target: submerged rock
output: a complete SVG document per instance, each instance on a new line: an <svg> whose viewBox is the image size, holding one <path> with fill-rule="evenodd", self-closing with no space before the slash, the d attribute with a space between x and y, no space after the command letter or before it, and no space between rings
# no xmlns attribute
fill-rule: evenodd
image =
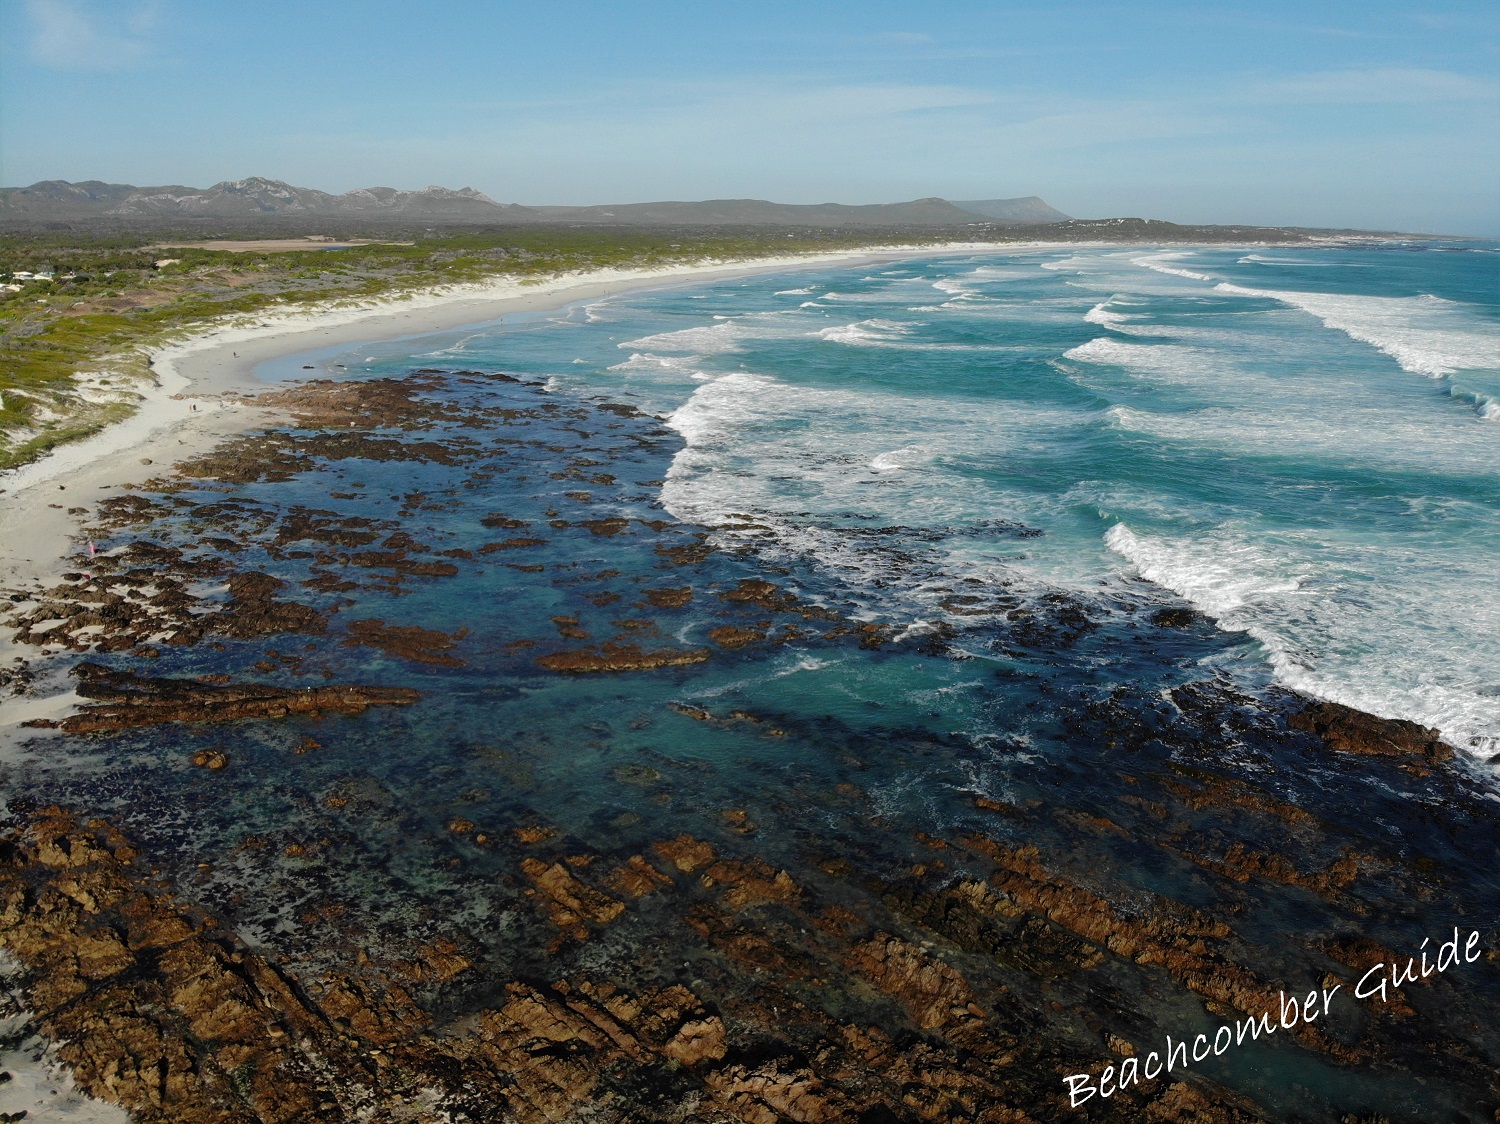
<svg viewBox="0 0 1500 1124"><path fill-rule="evenodd" d="M1202 618L1201 614L1191 608L1177 607L1159 609L1151 618L1151 623L1155 626L1161 628L1187 628L1199 622Z"/></svg>
<svg viewBox="0 0 1500 1124"><path fill-rule="evenodd" d="M655 607L664 608L680 608L686 605L693 599L693 588L689 587L650 589L644 591L646 602Z"/></svg>
<svg viewBox="0 0 1500 1124"><path fill-rule="evenodd" d="M295 689L248 683L204 683L193 680L147 677L86 661L74 668L80 696L98 701L57 724L66 733L96 733L175 722L222 722L250 718L278 718L293 714L337 713L351 716L377 705L406 706L418 701L420 693L411 689L345 685Z"/></svg>
<svg viewBox="0 0 1500 1124"><path fill-rule="evenodd" d="M369 646L414 662L437 666L459 667L464 665L464 661L446 653L455 647L456 641L462 638L463 630L452 637L440 631L413 626L388 625L381 619L369 619L349 622L350 638L345 641L345 646Z"/></svg>
<svg viewBox="0 0 1500 1124"><path fill-rule="evenodd" d="M307 605L275 599L274 594L285 587L285 582L264 573L249 571L234 575L228 582L230 601L228 607L213 618L213 632L237 639L247 639L288 632L320 634L326 631L326 615Z"/></svg>
<svg viewBox="0 0 1500 1124"><path fill-rule="evenodd" d="M611 672L643 670L690 665L706 661L712 655L708 649L683 650L679 649L645 650L636 645L607 642L595 650L576 650L560 652L540 657L537 662L547 670L568 673Z"/></svg>

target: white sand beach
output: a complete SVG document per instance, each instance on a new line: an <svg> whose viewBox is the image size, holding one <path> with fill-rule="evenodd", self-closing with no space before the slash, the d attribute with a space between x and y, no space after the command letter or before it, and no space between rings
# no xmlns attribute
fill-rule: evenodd
<svg viewBox="0 0 1500 1124"><path fill-rule="evenodd" d="M134 415L88 438L59 447L35 462L0 474L0 592L56 582L71 565L81 513L69 514L129 485L136 485L246 429L273 422L275 414L254 404L253 394L269 386L255 377L255 368L268 361L320 348L386 340L488 322L512 313L546 311L609 294L702 280L834 265L854 265L993 247L979 243L879 248L633 270L605 270L560 275L534 284L508 278L478 284L446 286L395 298L348 301L229 317L151 355L157 385L145 391ZM0 666L21 654L0 636ZM4 724L30 717L12 700Z"/></svg>

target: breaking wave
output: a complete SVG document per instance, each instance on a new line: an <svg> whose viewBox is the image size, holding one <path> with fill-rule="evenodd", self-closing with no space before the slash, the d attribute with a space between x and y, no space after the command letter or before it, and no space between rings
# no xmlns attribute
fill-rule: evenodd
<svg viewBox="0 0 1500 1124"><path fill-rule="evenodd" d="M1373 347L1394 359L1404 370L1438 379L1462 370L1500 367L1500 330L1490 328L1468 314L1464 306L1435 296L1393 297L1264 290L1221 282L1214 287L1220 292L1279 301L1319 318L1325 325Z"/></svg>

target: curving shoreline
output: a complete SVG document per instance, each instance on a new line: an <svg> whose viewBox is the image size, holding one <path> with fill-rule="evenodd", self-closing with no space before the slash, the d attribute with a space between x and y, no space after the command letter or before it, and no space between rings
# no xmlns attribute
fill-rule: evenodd
<svg viewBox="0 0 1500 1124"><path fill-rule="evenodd" d="M946 787L965 784L963 742L908 728L846 729L774 697L740 710L712 695L678 696L695 668L754 667L790 641L859 658L945 657L868 626L826 618L745 559L714 552L694 528L666 523L632 488L657 471L672 442L645 415L584 400L558 402L501 375L427 371L387 381L392 396L339 394L337 382L303 388L298 440L344 462L350 492L427 470L489 502L466 540L411 497L380 519L381 488L335 513L287 505L269 530L213 525L166 537L187 501L224 506L236 485L301 472L294 443L242 441L189 474L196 492L169 482L114 505L130 538L162 539L168 549L109 551L108 586L141 569L226 581L231 600L205 615L180 599L156 607L202 639L159 651L152 691L175 698L220 671L295 683L319 664L378 649L382 685L513 678L533 691L632 691L631 712L603 694L612 730L566 729L553 741L567 781L551 796L535 781L546 756L522 744L460 745L458 775L445 777L390 707L355 718L263 715L243 742L219 748L243 713L119 732L149 775L124 769L124 793L71 781L75 817L15 799L7 811L6 936L33 970L28 992L91 1089L133 1104L144 1119L293 1119L332 1104L348 1116L432 1088L476 1122L503 1103L519 1118L700 1099L742 1120L1069 1120L1058 1074L1083 1072L1151 1041L1148 1024L1209 1013L1265 1011L1280 986L1331 973L1349 981L1448 910L1487 914L1495 888L1464 864L1495 833L1483 806L1417 731L1357 761L1327 752L1341 713L1322 709L1306 734L1287 730L1288 698L1244 699L1210 677L1172 688L1168 724L1152 691L1069 703L1067 754L1017 771L1012 785L956 790L961 817L936 828L874 799L882 769L900 758ZM1494 1055L1493 1033L1466 1030L1493 1009L1493 989L1466 994L1439 980L1281 1042L1268 1062L1367 1082L1358 1109L1399 1081L1434 1075L1466 1109L1487 1096L1475 1068ZM556 607L516 613L510 632L417 608L421 625L332 617L333 630L283 614L242 550L270 549L317 593L439 587L483 566ZM1296 1105L1274 1079L1259 1108L1219 1084L1174 1076L1101 1118L1195 1122L1283 1119ZM686 746L718 740L766 760L801 745L786 773L760 777L733 755L721 780L703 763L630 741L675 728ZM437 886L404 886L421 924L391 935L363 878L395 853ZM1193 658L1221 642L1190 613L1169 606L1142 626L1142 643ZM991 622L1048 659L1066 658L1069 631L1045 616ZM609 659L630 643L660 651L692 628L714 646L690 667ZM111 752L97 734L46 734L49 759ZM1357 799L1384 784L1400 835L1392 840ZM274 789L293 794L267 825L233 819ZM224 569L205 570L204 536L235 535ZM260 899L297 902L297 924L279 932ZM143 650L158 624L146 619L109 635ZM597 784L600 816L578 816L572 793ZM402 451L382 443L393 424L432 447ZM1437 793L1438 806L1402 813L1406 792ZM217 708L229 692L207 685L185 701ZM466 380L475 387L471 414L447 412ZM827 760L834 774L805 779L801 756ZM514 932L487 923L505 910L519 918ZM480 455L466 432L504 441ZM454 906L484 897L480 921ZM180 992L183 1021L160 1014ZM127 1031L129 1064L111 1064Z"/></svg>
<svg viewBox="0 0 1500 1124"><path fill-rule="evenodd" d="M311 308L230 317L204 325L184 339L152 351L151 363L158 385L145 391L134 415L88 438L62 446L33 462L0 473L0 583L29 572L18 567L13 543L25 539L29 553L46 555L48 545L66 543L61 527L37 493L38 487L82 474L76 485L87 491L111 483L139 483L154 474L138 471L140 456L194 454L228 435L264 421L264 417L243 413L248 403L225 398L266 388L253 374L259 364L319 347L372 343L488 322L515 313L547 311L606 294L661 287L693 280L730 277L837 264L857 264L990 248L990 243L954 243L936 247L889 247L634 270L605 270L565 275L537 283L510 280L446 286L405 296L364 301L333 301Z"/></svg>
<svg viewBox="0 0 1500 1124"><path fill-rule="evenodd" d="M989 243L924 247L874 247L864 250L680 266L651 270L603 270L532 283L511 280L444 287L403 297L361 302L335 301L314 308L225 318L151 354L157 385L144 391L135 414L90 437L58 448L31 463L0 473L0 588L56 580L76 526L66 509L97 498L102 491L139 485L176 460L201 455L223 440L270 421L270 414L254 405L253 393L267 388L253 373L259 364L315 348L383 341L482 323L512 314L555 310L579 300L697 280L845 263L854 264L986 248ZM0 666L16 655L7 638L0 638Z"/></svg>

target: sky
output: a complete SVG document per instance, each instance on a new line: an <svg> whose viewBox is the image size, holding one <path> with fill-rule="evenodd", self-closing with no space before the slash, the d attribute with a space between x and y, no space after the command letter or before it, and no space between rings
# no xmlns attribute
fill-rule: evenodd
<svg viewBox="0 0 1500 1124"><path fill-rule="evenodd" d="M1039 195L1069 215L1364 228L1500 236L1500 4L1414 0L1092 3L947 0L944 4L757 0L550 0L547 4L470 0L0 0L0 185L57 179L202 186L257 174L334 192L368 186L472 186L503 202L565 205L752 196L786 202L885 202L929 196L970 199Z"/></svg>

